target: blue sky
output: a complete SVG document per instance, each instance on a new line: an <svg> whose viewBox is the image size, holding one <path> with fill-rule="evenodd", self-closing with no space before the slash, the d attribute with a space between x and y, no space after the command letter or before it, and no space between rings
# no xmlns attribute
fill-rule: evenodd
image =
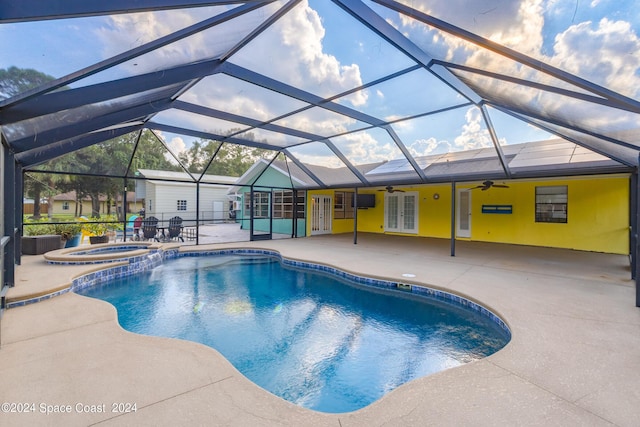
<svg viewBox="0 0 640 427"><path fill-rule="evenodd" d="M401 2L465 29L635 99L640 97L640 13L632 0L423 0ZM410 60L331 2L324 0L303 1L239 53L229 61L322 96L332 96L414 64ZM223 9L206 8L185 10L0 25L0 68L11 66L36 69L56 77L60 77L198 21ZM336 101L382 119L391 120L467 101L422 70ZM483 147L492 144L478 109L467 107L435 117L398 122L392 126L409 151L416 156ZM280 2L232 24L208 31L75 84L77 86L150 71L170 65L213 57L224 51L284 2ZM487 52L370 2L366 3L392 25L429 53L440 59L553 84L558 83L537 72ZM288 100L227 77L213 76L202 81L181 99L261 120L269 120L298 105L298 101ZM398 157L398 150L376 131L355 133L339 139L341 149L356 164ZM284 119L280 124L323 135L361 128L362 123L314 108L310 113ZM548 133L517 123L494 111L492 118L502 144L550 138ZM157 120L169 124L187 124L202 130L221 131L239 126L226 123L216 123L201 116L163 114ZM560 108L553 99L537 97L535 93L523 89L518 94L520 102L544 102L549 111ZM188 148L192 138L175 135L164 135L175 152ZM337 160L315 156L312 150L302 150L309 163L332 164ZM594 115L592 127L604 126ZM496 85L490 89L498 92L506 88ZM624 127L625 117L617 126Z"/></svg>

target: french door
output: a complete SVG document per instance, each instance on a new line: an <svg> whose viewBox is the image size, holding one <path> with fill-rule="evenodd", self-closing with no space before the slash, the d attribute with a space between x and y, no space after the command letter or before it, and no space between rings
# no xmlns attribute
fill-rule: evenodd
<svg viewBox="0 0 640 427"><path fill-rule="evenodd" d="M410 233L418 233L418 192L407 192L403 193L397 192L395 193L385 193L385 225L384 230L389 232Z"/></svg>
<svg viewBox="0 0 640 427"><path fill-rule="evenodd" d="M332 199L330 196L314 195L312 199L311 226L311 235L330 234L332 230Z"/></svg>

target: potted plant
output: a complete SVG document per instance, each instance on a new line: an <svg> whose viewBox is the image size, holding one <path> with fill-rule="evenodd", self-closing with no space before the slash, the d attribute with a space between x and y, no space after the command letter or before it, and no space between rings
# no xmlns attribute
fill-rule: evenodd
<svg viewBox="0 0 640 427"><path fill-rule="evenodd" d="M76 223L67 223L63 224L58 224L54 225L54 229L55 233L61 236L62 243L60 244L65 248L78 246L80 242L81 232L81 226Z"/></svg>
<svg viewBox="0 0 640 427"><path fill-rule="evenodd" d="M91 244L105 243L109 243L109 238L106 234L108 230L107 224L103 223L87 223L82 226L84 230L92 234L89 238Z"/></svg>
<svg viewBox="0 0 640 427"><path fill-rule="evenodd" d="M123 223L118 221L118 218L114 215L109 215L104 218L109 221L105 224L107 227L107 231L106 233L110 240L115 241L117 236L117 232L124 230Z"/></svg>

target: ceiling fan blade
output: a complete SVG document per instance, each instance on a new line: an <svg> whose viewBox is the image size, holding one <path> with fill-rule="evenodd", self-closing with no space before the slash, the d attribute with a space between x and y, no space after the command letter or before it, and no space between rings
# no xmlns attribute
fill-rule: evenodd
<svg viewBox="0 0 640 427"><path fill-rule="evenodd" d="M493 187L502 188L509 188L509 186L500 184L494 184Z"/></svg>

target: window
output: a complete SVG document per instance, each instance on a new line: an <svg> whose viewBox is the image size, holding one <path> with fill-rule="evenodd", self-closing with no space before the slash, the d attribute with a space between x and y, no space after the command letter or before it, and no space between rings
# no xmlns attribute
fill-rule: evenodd
<svg viewBox="0 0 640 427"><path fill-rule="evenodd" d="M546 186L536 187L536 210L535 221L538 222L563 223L567 223L567 214L568 196L567 185L563 186Z"/></svg>
<svg viewBox="0 0 640 427"><path fill-rule="evenodd" d="M69 203L68 201L64 201L62 204L62 209L65 210L69 210Z"/></svg>
<svg viewBox="0 0 640 427"><path fill-rule="evenodd" d="M339 191L335 192L334 199L334 219L345 219L354 218L354 210L353 206L354 192L343 192Z"/></svg>
<svg viewBox="0 0 640 427"><path fill-rule="evenodd" d="M177 200L177 210L180 211L186 211L187 209L187 200Z"/></svg>
<svg viewBox="0 0 640 427"><path fill-rule="evenodd" d="M296 218L303 219L305 218L305 195L306 195L305 191L301 190L302 191L297 191L296 202Z"/></svg>
<svg viewBox="0 0 640 427"><path fill-rule="evenodd" d="M253 218L269 218L269 199L270 193L266 192L253 192L254 206ZM252 193L248 192L244 194L244 217L248 219L250 216L250 206L251 194Z"/></svg>
<svg viewBox="0 0 640 427"><path fill-rule="evenodd" d="M273 192L273 218L280 218L289 219L293 218L293 192L290 190L278 190Z"/></svg>

